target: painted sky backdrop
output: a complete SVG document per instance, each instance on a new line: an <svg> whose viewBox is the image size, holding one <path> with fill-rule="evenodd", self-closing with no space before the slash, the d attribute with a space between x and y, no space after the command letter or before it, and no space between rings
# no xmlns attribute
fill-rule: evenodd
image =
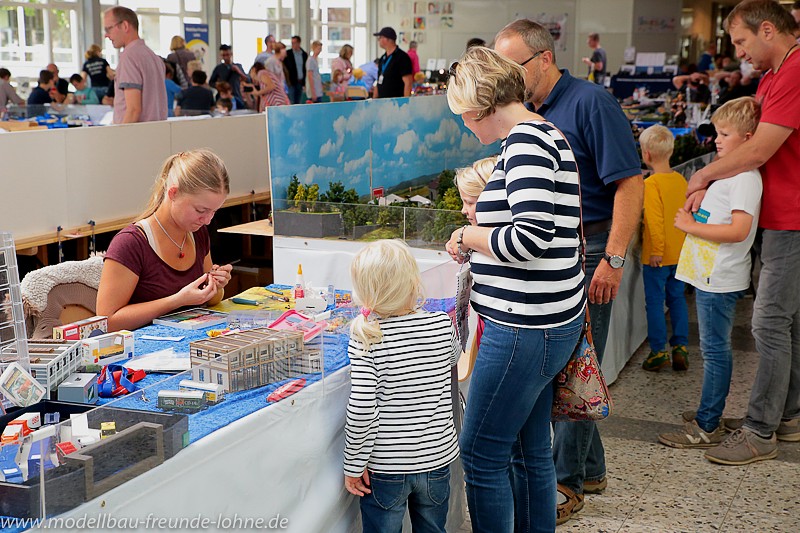
<svg viewBox="0 0 800 533"><path fill-rule="evenodd" d="M354 188L361 196L370 194L369 168L372 157L372 187L384 187L387 191L404 181L458 167L467 166L476 160L499 152L499 142L484 147L463 124L462 119L450 112L445 95L274 107L268 108L268 133L273 199L284 199L291 176L296 174L302 184L318 183L321 193L327 192L329 181L340 181L348 188Z"/></svg>

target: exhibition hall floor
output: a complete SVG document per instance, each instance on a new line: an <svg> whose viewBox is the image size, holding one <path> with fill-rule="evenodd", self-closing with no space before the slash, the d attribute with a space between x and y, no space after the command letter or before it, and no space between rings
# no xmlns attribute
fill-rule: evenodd
<svg viewBox="0 0 800 533"><path fill-rule="evenodd" d="M688 372L674 372L669 368L652 374L640 368L647 351L646 344L639 349L611 388L616 410L613 416L599 424L606 450L609 486L602 495L588 495L584 509L573 519L557 528L557 532L575 531L584 533L601 532L779 532L797 531L797 518L800 511L800 443L778 442L779 455L776 459L739 467L714 465L703 458L704 450L680 450L664 446L656 440L659 433L679 428L680 412L697 407L702 383L702 362L699 352L694 298L689 295L690 325L690 366ZM758 360L750 328L753 298L739 301L733 335L734 371L725 416L742 416L745 411ZM468 521L460 531L471 531Z"/></svg>

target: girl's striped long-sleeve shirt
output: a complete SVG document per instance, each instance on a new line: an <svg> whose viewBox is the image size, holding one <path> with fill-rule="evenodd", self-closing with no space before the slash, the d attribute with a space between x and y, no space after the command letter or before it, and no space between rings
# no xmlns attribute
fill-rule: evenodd
<svg viewBox="0 0 800 533"><path fill-rule="evenodd" d="M367 469L382 473L406 474L424 472L445 466L458 457L458 445L453 419L451 391L451 367L456 364L461 351L451 319L444 312L417 312L407 315L379 320L383 338L379 343L372 344L367 353L362 353L362 344L351 338L348 350L351 361L351 390L346 419L345 436L344 473L357 478Z"/></svg>
<svg viewBox="0 0 800 533"><path fill-rule="evenodd" d="M579 179L574 155L562 133L549 122L532 121L516 124L502 144L502 151L492 176L477 201L476 214L478 225L493 228L488 243L491 255L473 253L471 261L474 282L471 297L473 308L483 317L510 326L532 328L548 328L568 323L583 313L585 303L584 276L579 258L578 228L580 219Z"/></svg>

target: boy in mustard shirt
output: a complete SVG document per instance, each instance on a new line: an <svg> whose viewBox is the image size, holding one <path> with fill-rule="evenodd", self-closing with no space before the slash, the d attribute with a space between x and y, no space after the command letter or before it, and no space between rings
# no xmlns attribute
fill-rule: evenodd
<svg viewBox="0 0 800 533"><path fill-rule="evenodd" d="M645 370L656 371L672 363L673 370L686 370L688 366L688 311L684 293L684 283L675 278L677 266L685 236L684 232L674 227L673 221L677 212L684 205L688 183L684 177L671 169L669 161L673 151L674 138L670 130L663 126L656 125L646 129L639 137L643 162L654 171L645 181L642 259L648 329L648 340L651 350L642 365ZM667 332L664 305L665 301L670 314L673 334L669 340L672 358L666 348Z"/></svg>

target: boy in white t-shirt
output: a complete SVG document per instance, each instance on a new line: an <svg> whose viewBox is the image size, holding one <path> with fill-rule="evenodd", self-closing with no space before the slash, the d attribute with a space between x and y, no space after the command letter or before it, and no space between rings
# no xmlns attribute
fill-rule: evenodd
<svg viewBox="0 0 800 533"><path fill-rule="evenodd" d="M676 215L675 227L687 233L678 264L676 278L696 287L696 301L701 350L704 362L704 378L700 405L695 415L685 413L683 431L658 435L661 443L678 448L712 448L724 440L726 431L719 425L729 390L732 371L731 335L737 300L741 298L750 284L750 252L756 233L762 193L762 182L759 170L751 170L711 184L695 216L681 208ZM716 142L718 157L722 158L753 136L760 117L760 107L754 98L744 97L730 101L718 109L712 117L717 133Z"/></svg>

